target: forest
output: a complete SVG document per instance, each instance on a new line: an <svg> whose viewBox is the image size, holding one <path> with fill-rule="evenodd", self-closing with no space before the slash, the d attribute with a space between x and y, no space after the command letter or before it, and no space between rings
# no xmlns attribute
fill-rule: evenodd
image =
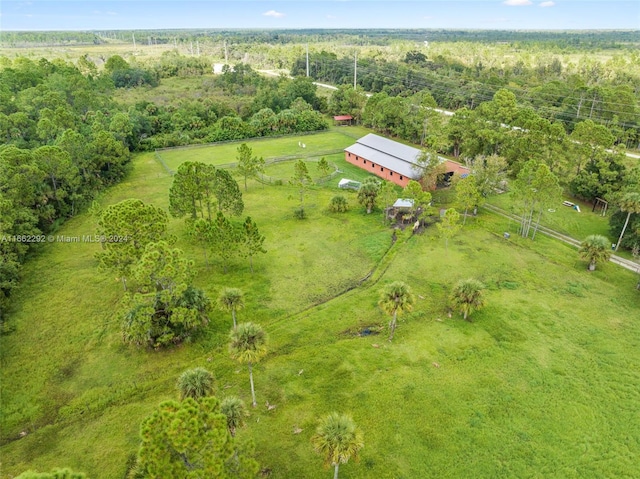
<svg viewBox="0 0 640 479"><path fill-rule="evenodd" d="M522 391L554 384L573 370L571 352L575 348L581 365L613 348L620 368L629 346L622 339L627 319L604 325L600 288L616 299L616 318L627 318L637 311L637 291L625 289L630 277L599 265L611 255L609 236L623 257L638 260L640 248L640 36L638 32L529 32L424 30L185 30L123 31L95 32L11 32L1 35L0 65L0 340L12 349L1 356L15 401L3 416L1 445L11 451L12 467L51 462L31 440L84 423L96 427L98 415L135 404L126 439L107 439L118 449L107 468L123 477L178 477L192 467L217 477L294 477L314 464L305 449L318 452L335 471L363 448L363 465L347 466L354 477L389 477L380 462L391 457L378 438L363 436L349 415L330 414L316 431L316 410L350 404L358 423L373 429L375 415L402 399L433 410L439 427L453 426L451 439L427 425L394 440L408 448L408 459L394 462L405 478L425 470L421 450L406 443L427 444L437 471L445 472L454 440L470 447L467 427L490 430L491 451L501 430L516 434L509 447L518 460L498 465L482 455L478 477L515 476L540 472L521 447L531 442L539 453L554 421L544 422L545 431L517 430L507 418L511 398L539 408L544 398ZM39 365L27 388L35 398L18 392L16 377L25 371L19 351L32 358L23 315L36 305L27 296L52 253L70 264L74 257L48 238L80 238L89 224L98 241L75 259L80 278L68 282L92 292L74 302L73 310L80 329L94 315L103 319L50 351L59 368ZM343 161L342 149L369 131L421 148L425 175L404 190L380 183ZM604 239L581 244L580 257L601 268L587 279L565 246L556 250L549 239L523 242L554 214L562 198L589 208L608 203L607 217L581 218ZM471 397L474 386L465 368L470 362L488 373L470 419L464 401L454 400L452 420L445 418L446 384L461 377L459 397ZM427 230L421 236L403 228L392 233L386 212L397 196L413 200L409 217ZM353 450L342 460L327 456L324 432L333 426L350 430ZM444 185L435 159L441 155L466 165L473 174ZM615 447L616 463L587 470L593 478L607 469L632 476L638 472ZM363 182L360 190L350 196L331 185L338 174ZM513 215L509 220L474 213L489 200ZM82 478L83 474L60 470L47 474L25 472L20 479ZM236 384L240 365L250 375L252 413L244 406L245 388ZM74 454L69 466L100 478L100 458L92 456L84 470ZM589 335L607 327L623 346L592 342ZM174 453L184 445L178 465L163 464L163 449L171 440ZM593 401L597 409L610 392L594 387L597 398L580 398L576 411ZM554 435L552 462L573 468ZM87 371L100 354L107 358L101 380ZM566 274L566 285L551 284L539 257L558 275ZM186 441L175 427L190 429L196 420L208 425ZM411 352L391 349L398 315L400 336ZM526 345L526 339L542 332L555 346ZM510 231L517 217L519 237L506 247L501 232ZM131 379L104 370L110 360L127 370ZM433 401L417 384L422 380L442 393ZM270 444L269 421L288 435ZM333 115L351 115L353 126L335 126ZM282 455L287 447L304 459L297 465ZM218 461L192 460L204 447ZM513 360L503 379L489 371ZM581 389L571 382L560 394L569 398ZM617 435L624 426L601 409ZM592 328L585 332L575 321L578 310ZM519 368L526 371L527 386L517 391ZM453 379L438 376L441 364L451 368ZM365 383L384 390L378 403ZM547 370L546 355L557 357L559 366ZM291 435L304 437L314 447L302 448ZM564 305L553 311L535 309L557 301ZM391 318L388 346L380 336ZM350 357L352 341L368 340ZM479 322L443 320L453 314ZM402 415L396 420L408 429L412 419ZM452 478L471 473L460 464ZM569 234L584 233L571 219ZM402 385L380 373L392 370ZM605 376L584 378L592 386ZM553 322L566 314L571 325ZM53 286L44 284L39 290L51 295ZM422 360L420 376L410 369ZM234 319L228 335L226 314Z"/></svg>

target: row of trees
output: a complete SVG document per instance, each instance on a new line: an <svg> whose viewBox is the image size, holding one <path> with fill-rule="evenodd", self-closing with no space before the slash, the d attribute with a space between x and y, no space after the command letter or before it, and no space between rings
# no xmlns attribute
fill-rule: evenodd
<svg viewBox="0 0 640 479"><path fill-rule="evenodd" d="M623 70L612 82L605 73L602 65L595 62L584 65L580 71L567 72L558 58L532 68L527 66L521 61L511 65L503 63L501 67L486 67L480 62L470 65L456 58L447 58L441 55L429 59L422 51L409 51L401 62L359 55L357 83L363 90L376 93L381 92L393 97L400 96L410 96L419 92L429 92L440 107L455 110L462 108L474 109L486 101L490 101L500 88L508 88L522 104L536 109L540 116L552 122L558 120L570 133L578 122L589 119L598 123L616 127L616 141L633 147L639 142L638 129L640 123L637 111L637 78ZM336 54L324 51L311 53L309 61L310 74L313 78L339 85L352 84L354 76L353 57L338 58ZM292 75L304 75L306 71L306 58L298 58L291 68Z"/></svg>
<svg viewBox="0 0 640 479"><path fill-rule="evenodd" d="M514 205L520 216L520 234L526 238L531 234L533 240L540 225L540 220L549 208L558 204L561 198L561 189L557 178L544 163L528 162L509 187L513 190ZM619 211L611 217L612 233L619 235L616 243L611 243L609 239L602 235L589 235L582 241L579 252L580 257L588 261L588 270L594 271L597 263L609 260L613 250L617 251L622 243L627 245L637 259L640 248L640 226L631 221L634 216L640 215L640 194L635 191L637 184L621 190L618 203ZM485 182L476 172L456 181L456 205L463 210L465 220L469 209L476 209L484 203L485 197L494 191L482 193L480 188ZM455 210L449 209L438 226L444 236L455 233L456 214ZM502 181L499 176L493 176L493 189ZM500 159L493 157L489 162L495 162ZM494 174L500 171L493 169Z"/></svg>
<svg viewBox="0 0 640 479"><path fill-rule="evenodd" d="M90 203L97 192L121 179L125 173L130 156L126 138L126 126L119 115L108 116L101 112L114 106L109 99L109 85L101 80L85 77L75 67L61 61L50 62L43 60L36 62L19 57L12 61L0 57L0 136L3 144L0 148L0 219L0 266L0 319L7 306L8 296L19 280L21 266L31 251L38 247L44 235L55 230L60 223Z"/></svg>
<svg viewBox="0 0 640 479"><path fill-rule="evenodd" d="M449 154L464 162L470 162L474 157L497 155L503 157L514 175L531 159L544 163L561 179L561 184L578 197L592 202L596 197L611 199L625 183L637 181L637 173L633 173L627 168L623 149L615 148L616 136L611 129L588 120L577 123L571 134L567 134L561 124L547 120L531 109L518 105L515 95L507 90L499 90L491 101L487 101L474 110L462 108L447 120L435 110L435 102L430 94L421 92L408 97L390 96L385 93L376 94L365 100L364 95L354 92L351 87L341 87L329 100L330 110L336 112L345 108L363 123L386 135L397 136L421 145L431 152Z"/></svg>

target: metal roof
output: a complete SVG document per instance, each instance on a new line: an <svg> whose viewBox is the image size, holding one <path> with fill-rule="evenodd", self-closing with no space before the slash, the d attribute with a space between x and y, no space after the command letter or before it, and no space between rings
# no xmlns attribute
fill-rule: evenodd
<svg viewBox="0 0 640 479"><path fill-rule="evenodd" d="M393 205L394 208L412 208L414 205L414 200L412 199L408 199L400 198L396 200L396 201Z"/></svg>
<svg viewBox="0 0 640 479"><path fill-rule="evenodd" d="M419 149L373 134L368 134L356 141L359 143L387 154L409 163L416 164L421 152Z"/></svg>
<svg viewBox="0 0 640 479"><path fill-rule="evenodd" d="M364 137L357 140L357 143L344 150L364 159L398 173L411 179L419 179L421 175L421 171L416 162L417 157L421 154L420 150L373 134L369 134Z"/></svg>
<svg viewBox="0 0 640 479"><path fill-rule="evenodd" d="M353 145L345 149L345 151L353 154L398 173L411 179L417 180L421 177L422 169L418 163L418 159L422 152L421 150L374 134L368 134L361 138ZM439 162L445 162L448 172L464 173L470 171L465 166L442 157L438 156Z"/></svg>

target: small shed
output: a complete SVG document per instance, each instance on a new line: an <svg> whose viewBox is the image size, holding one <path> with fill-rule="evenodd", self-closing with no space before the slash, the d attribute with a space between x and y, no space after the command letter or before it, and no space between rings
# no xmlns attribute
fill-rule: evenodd
<svg viewBox="0 0 640 479"><path fill-rule="evenodd" d="M393 205L385 210L387 218L391 220L396 220L402 224L404 224L405 220L411 216L414 205L414 199L398 198Z"/></svg>
<svg viewBox="0 0 640 479"><path fill-rule="evenodd" d="M361 183L356 181L344 178L339 181L338 186L339 188L344 189L348 189L359 190Z"/></svg>
<svg viewBox="0 0 640 479"><path fill-rule="evenodd" d="M333 117L333 118L336 125L351 125L354 118L350 115L337 115Z"/></svg>
<svg viewBox="0 0 640 479"><path fill-rule="evenodd" d="M407 211L412 209L414 205L414 200L412 199L406 199L400 198L396 200L396 202L391 207L398 211L404 210L408 210Z"/></svg>

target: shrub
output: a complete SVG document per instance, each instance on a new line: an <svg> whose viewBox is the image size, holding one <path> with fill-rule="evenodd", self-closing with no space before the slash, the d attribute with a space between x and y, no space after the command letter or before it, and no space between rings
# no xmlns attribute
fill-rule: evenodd
<svg viewBox="0 0 640 479"><path fill-rule="evenodd" d="M300 206L301 207L297 207L294 211L294 217L297 219L301 220L306 218L306 213L304 209L304 207Z"/></svg>
<svg viewBox="0 0 640 479"><path fill-rule="evenodd" d="M341 195L337 195L332 198L328 208L330 212L335 213L340 213L348 211L348 203L345 197Z"/></svg>

